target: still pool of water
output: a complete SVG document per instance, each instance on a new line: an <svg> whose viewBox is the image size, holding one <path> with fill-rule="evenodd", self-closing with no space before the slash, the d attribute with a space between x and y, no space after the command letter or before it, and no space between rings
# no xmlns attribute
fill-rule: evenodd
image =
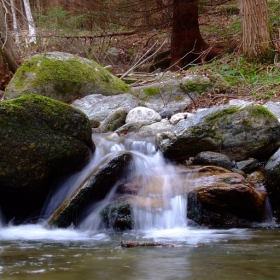
<svg viewBox="0 0 280 280"><path fill-rule="evenodd" d="M52 279L60 280L105 279L140 279L192 279L226 279L230 280L243 279L280 279L280 229L241 229L215 230L191 228L177 228L166 230L153 230L112 234L105 232L78 231L73 229L59 229L47 230L39 225L26 225L24 226L10 226L0 229L0 280L33 279L39 280ZM121 241L140 241L159 242L167 243L171 246L121 248Z"/></svg>

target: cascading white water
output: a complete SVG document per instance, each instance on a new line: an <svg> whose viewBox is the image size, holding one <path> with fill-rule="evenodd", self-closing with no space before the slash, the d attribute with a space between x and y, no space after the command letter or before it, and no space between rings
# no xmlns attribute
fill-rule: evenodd
<svg viewBox="0 0 280 280"><path fill-rule="evenodd" d="M133 208L134 226L135 229L150 229L154 228L159 229L168 229L176 227L186 227L186 217L187 201L185 196L181 192L181 188L175 186L175 182L179 179L180 175L176 171L174 165L168 164L159 151L156 152L154 147L148 151L151 151L144 154L135 149L134 151L134 159L130 173L130 177L139 177L143 189L139 191L140 200L135 202L135 207ZM135 146L141 147L141 151L145 150L142 147L146 145L145 142L140 141L136 141Z"/></svg>
<svg viewBox="0 0 280 280"><path fill-rule="evenodd" d="M155 149L155 144L148 140L121 139L117 142L112 141L105 138L101 139L97 142L95 138L95 143L102 144L104 153L111 154L121 151L128 151L133 154L133 159L128 169L126 180L131 180L136 179L141 182L142 189L139 194L141 206L138 201L133 202L133 211L134 225L135 229L166 228L181 227L186 225L186 198L177 190L173 188L172 182L176 173L174 167L166 162L161 153ZM91 229L97 229L100 222L100 218L99 211L107 205L115 192L117 184L103 201L93 206L91 211L79 226L82 230ZM156 206L154 201L161 202ZM99 154L101 148L99 146Z"/></svg>

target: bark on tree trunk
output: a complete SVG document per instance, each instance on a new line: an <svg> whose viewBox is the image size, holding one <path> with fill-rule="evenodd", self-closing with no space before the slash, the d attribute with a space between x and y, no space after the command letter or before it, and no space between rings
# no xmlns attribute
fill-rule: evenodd
<svg viewBox="0 0 280 280"><path fill-rule="evenodd" d="M25 9L26 18L28 22L29 36L28 44L29 43L35 43L36 45L36 30L32 14L30 6L29 0L23 0L24 5Z"/></svg>
<svg viewBox="0 0 280 280"><path fill-rule="evenodd" d="M214 56L214 52L212 51L207 54L203 55L203 52L209 49L209 47L204 41L200 33L198 19L198 0L174 0L173 15L172 31L171 40L171 70L175 71L181 69L190 63L197 63L202 61L207 60L208 56Z"/></svg>
<svg viewBox="0 0 280 280"><path fill-rule="evenodd" d="M247 58L252 59L260 59L264 58L265 59L271 56L271 42L268 21L268 11L267 0L240 0L242 23L242 41L243 53Z"/></svg>
<svg viewBox="0 0 280 280"><path fill-rule="evenodd" d="M14 73L18 67L18 64L16 60L18 59L18 53L14 43L10 36L10 34L7 28L7 24L5 21L5 16L3 6L0 5L0 90L4 90L10 80L12 76L12 73Z"/></svg>

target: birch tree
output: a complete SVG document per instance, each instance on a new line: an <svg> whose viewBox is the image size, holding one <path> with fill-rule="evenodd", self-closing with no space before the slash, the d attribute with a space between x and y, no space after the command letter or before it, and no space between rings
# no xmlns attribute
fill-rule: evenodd
<svg viewBox="0 0 280 280"><path fill-rule="evenodd" d="M14 0L10 0L12 16L13 24L13 28L15 36L15 42L16 42L18 49L20 45L19 38L19 34L17 21L15 5Z"/></svg>
<svg viewBox="0 0 280 280"><path fill-rule="evenodd" d="M36 45L36 30L32 14L30 6L30 4L29 0L23 0L25 11L26 17L28 24L29 35L29 39L27 43L29 44L31 43L35 43Z"/></svg>
<svg viewBox="0 0 280 280"><path fill-rule="evenodd" d="M241 15L242 23L242 45L244 56L251 59L264 59L270 57L271 53L271 41L269 29L268 18L268 9L267 0L240 0Z"/></svg>

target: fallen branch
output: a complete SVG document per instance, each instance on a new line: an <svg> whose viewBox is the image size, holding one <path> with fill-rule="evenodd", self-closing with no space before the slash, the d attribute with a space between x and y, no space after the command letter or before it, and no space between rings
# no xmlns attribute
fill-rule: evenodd
<svg viewBox="0 0 280 280"><path fill-rule="evenodd" d="M121 247L125 248L138 247L149 247L162 246L166 246L175 247L175 245L173 244L168 243L154 242L147 242L141 241L143 242L133 241L121 241Z"/></svg>
<svg viewBox="0 0 280 280"><path fill-rule="evenodd" d="M93 35L62 35L64 36L56 35L36 35L36 37L45 38L56 38L75 39L92 39L104 37L124 36L133 35L138 31L138 30L139 29L135 29L131 31L125 31L109 33L105 33Z"/></svg>
<svg viewBox="0 0 280 280"><path fill-rule="evenodd" d="M121 79L123 78L136 68L151 58L156 55L157 51L158 53L160 49L166 44L167 40L165 40L159 48L151 55L146 58L147 59L142 60L153 48L157 43L159 41L156 41L150 49L141 57L140 58L128 71L123 74L120 78Z"/></svg>

